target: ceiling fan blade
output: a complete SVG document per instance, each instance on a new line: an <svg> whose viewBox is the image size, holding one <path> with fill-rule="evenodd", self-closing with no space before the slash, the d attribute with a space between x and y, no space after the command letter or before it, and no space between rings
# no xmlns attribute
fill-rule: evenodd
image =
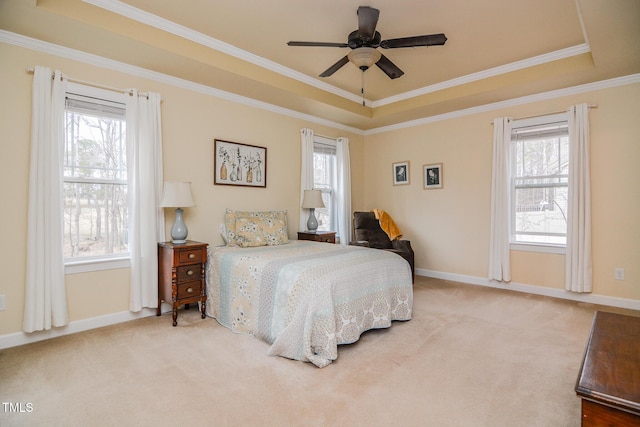
<svg viewBox="0 0 640 427"><path fill-rule="evenodd" d="M400 69L384 55L382 55L376 64L384 73L388 75L389 78L394 79L401 77L405 73Z"/></svg>
<svg viewBox="0 0 640 427"><path fill-rule="evenodd" d="M321 74L320 73L320 77L328 77L335 73L338 70L349 62L348 56L344 56L344 57L330 67Z"/></svg>
<svg viewBox="0 0 640 427"><path fill-rule="evenodd" d="M444 45L448 38L444 34L440 33L441 34L436 34L417 36L384 40L380 42L380 47L385 49L394 48L414 47L423 46L427 46Z"/></svg>
<svg viewBox="0 0 640 427"><path fill-rule="evenodd" d="M379 17L379 10L368 6L360 6L357 11L358 17L358 30L360 38L367 41L371 40L375 36L375 31Z"/></svg>
<svg viewBox="0 0 640 427"><path fill-rule="evenodd" d="M294 41L289 41L287 46L292 46L315 47L338 47L343 48L348 47L348 44L344 43L321 42Z"/></svg>

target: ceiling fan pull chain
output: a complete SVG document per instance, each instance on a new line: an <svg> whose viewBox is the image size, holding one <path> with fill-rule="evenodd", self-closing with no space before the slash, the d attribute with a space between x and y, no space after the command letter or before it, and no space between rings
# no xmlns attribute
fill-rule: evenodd
<svg viewBox="0 0 640 427"><path fill-rule="evenodd" d="M364 90L365 84L365 74L364 69L361 73L361 88L362 102L362 106L365 106L365 88Z"/></svg>

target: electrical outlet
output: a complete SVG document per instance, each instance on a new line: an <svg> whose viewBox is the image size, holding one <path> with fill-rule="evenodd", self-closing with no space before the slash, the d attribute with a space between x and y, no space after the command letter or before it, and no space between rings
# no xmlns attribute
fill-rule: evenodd
<svg viewBox="0 0 640 427"><path fill-rule="evenodd" d="M614 272L614 276L616 280L624 280L624 268L622 268L618 267L620 268L615 268Z"/></svg>
<svg viewBox="0 0 640 427"><path fill-rule="evenodd" d="M0 311L2 311L6 310L6 299L5 295L0 295Z"/></svg>

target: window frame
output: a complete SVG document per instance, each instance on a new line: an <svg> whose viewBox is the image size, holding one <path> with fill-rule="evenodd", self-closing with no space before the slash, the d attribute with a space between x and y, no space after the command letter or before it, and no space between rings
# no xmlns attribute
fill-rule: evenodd
<svg viewBox="0 0 640 427"><path fill-rule="evenodd" d="M527 242L515 240L516 232L515 228L516 206L516 187L517 173L514 166L516 161L515 157L516 147L515 140L511 138L510 143L509 158L510 166L510 196L509 216L511 224L509 241L511 250L560 254L566 254L566 244L535 242ZM568 113L553 114L514 120L512 124L512 135L517 129L548 124L550 125L564 122L568 124ZM567 172L567 190L569 185L569 175ZM568 155L571 155L570 150Z"/></svg>
<svg viewBox="0 0 640 427"><path fill-rule="evenodd" d="M130 252L116 254L79 257L64 257L65 274L73 274L114 269L130 268ZM97 101L106 101L106 103L114 103L122 106L125 111L125 121L126 119L126 95L120 92L112 91L78 83L69 82L66 89L65 98L69 95L74 95L86 98L91 98ZM64 175L64 166L61 170L61 181L63 185L67 180ZM127 205L127 215L129 210Z"/></svg>

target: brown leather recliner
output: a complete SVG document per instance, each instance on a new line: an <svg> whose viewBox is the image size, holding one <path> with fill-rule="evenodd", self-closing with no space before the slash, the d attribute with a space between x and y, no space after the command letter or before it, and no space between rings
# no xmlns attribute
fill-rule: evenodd
<svg viewBox="0 0 640 427"><path fill-rule="evenodd" d="M386 250L398 254L408 262L410 266L413 280L415 275L414 262L414 252L409 241L396 239L392 241L381 227L373 212L354 212L353 218L354 240L349 245L354 245Z"/></svg>

